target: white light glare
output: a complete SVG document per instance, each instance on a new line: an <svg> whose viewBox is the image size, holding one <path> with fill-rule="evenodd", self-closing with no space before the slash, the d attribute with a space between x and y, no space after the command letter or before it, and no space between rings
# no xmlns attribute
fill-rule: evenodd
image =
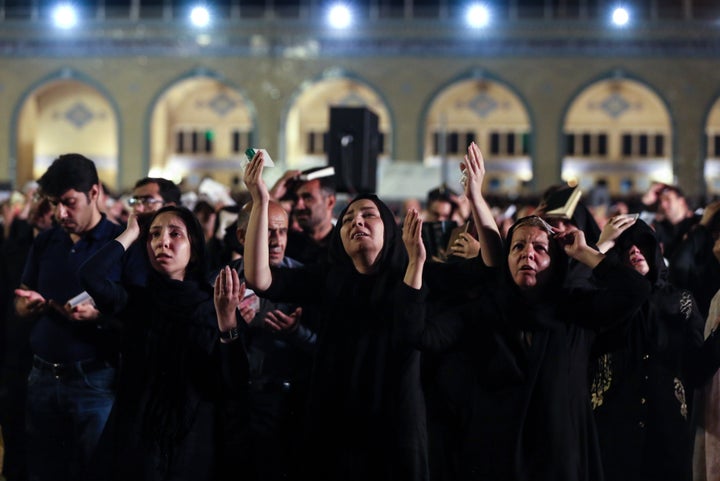
<svg viewBox="0 0 720 481"><path fill-rule="evenodd" d="M490 20L490 12L487 6L482 4L471 4L467 10L466 17L466 21L469 26L473 28L480 28L484 27L488 25Z"/></svg>
<svg viewBox="0 0 720 481"><path fill-rule="evenodd" d="M64 3L56 6L52 14L53 21L56 26L63 29L68 29L77 25L78 19L77 13L75 9L71 4Z"/></svg>
<svg viewBox="0 0 720 481"><path fill-rule="evenodd" d="M625 26L629 21L630 17L629 13L627 9L623 7L616 7L612 13L612 22L617 26Z"/></svg>
<svg viewBox="0 0 720 481"><path fill-rule="evenodd" d="M349 27L352 22L352 15L349 7L343 4L334 4L330 9L328 15L328 21L331 27L339 29L343 29Z"/></svg>
<svg viewBox="0 0 720 481"><path fill-rule="evenodd" d="M196 6L191 9L190 15L190 19L193 25L197 27L203 27L207 26L210 22L210 14L207 8L203 6Z"/></svg>

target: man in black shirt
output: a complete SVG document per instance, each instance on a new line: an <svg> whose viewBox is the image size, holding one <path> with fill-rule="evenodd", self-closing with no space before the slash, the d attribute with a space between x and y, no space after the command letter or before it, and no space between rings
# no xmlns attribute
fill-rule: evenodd
<svg viewBox="0 0 720 481"><path fill-rule="evenodd" d="M286 255L305 264L315 263L326 256L329 241L334 224L333 212L336 202L335 180L333 175L317 178L307 181L298 180L322 168L305 169L288 187L294 194L294 201L292 215L302 231L289 231Z"/></svg>
<svg viewBox="0 0 720 481"><path fill-rule="evenodd" d="M671 185L662 185L657 192L657 216L652 225L655 230L662 247L663 255L666 259L670 259L673 255L677 247L692 227L700 221L701 216L695 214L688 205L687 199L679 187Z"/></svg>
<svg viewBox="0 0 720 481"><path fill-rule="evenodd" d="M57 158L39 180L41 192L51 203L57 224L35 238L23 272L20 288L15 290L15 306L19 316L33 318L35 322L29 339L33 355L33 366L28 379L27 406L27 434L28 468L31 479L39 481L73 481L82 479L114 402L115 367L117 360L116 331L107 327L91 299L86 299L73 304L72 299L83 293L78 276L79 267L90 256L122 231L122 227L109 221L98 209L100 186L94 162L79 154L66 154ZM107 273L111 279L119 280L120 265L115 272Z"/></svg>

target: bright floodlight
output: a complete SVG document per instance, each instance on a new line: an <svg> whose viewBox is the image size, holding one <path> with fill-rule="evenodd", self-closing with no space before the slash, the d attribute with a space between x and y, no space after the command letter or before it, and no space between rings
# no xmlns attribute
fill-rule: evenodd
<svg viewBox="0 0 720 481"><path fill-rule="evenodd" d="M193 25L197 27L203 27L207 26L210 22L210 13L206 7L202 6L193 7L190 13L190 19Z"/></svg>
<svg viewBox="0 0 720 481"><path fill-rule="evenodd" d="M475 28L480 28L484 27L488 25L490 20L490 12L487 6L480 4L473 4L468 7L466 14L466 21L469 26Z"/></svg>
<svg viewBox="0 0 720 481"><path fill-rule="evenodd" d="M60 4L56 6L52 13L53 22L58 27L64 29L69 29L77 25L78 19L77 13L74 7L70 4L64 3L66 4Z"/></svg>
<svg viewBox="0 0 720 481"><path fill-rule="evenodd" d="M612 21L614 25L619 26L625 26L629 21L630 17L629 13L627 9L623 7L616 7L612 13Z"/></svg>
<svg viewBox="0 0 720 481"><path fill-rule="evenodd" d="M328 21L331 27L338 29L342 29L346 28L350 26L352 22L352 14L348 6L341 4L334 4L330 9L328 15Z"/></svg>

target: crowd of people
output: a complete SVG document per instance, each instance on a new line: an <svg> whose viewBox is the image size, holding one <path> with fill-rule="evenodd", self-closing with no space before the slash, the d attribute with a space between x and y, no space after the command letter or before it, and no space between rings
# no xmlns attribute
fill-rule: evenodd
<svg viewBox="0 0 720 481"><path fill-rule="evenodd" d="M303 181L311 171L288 171L269 187L263 179L264 151L258 151L241 174L244 190L219 200L187 196L179 185L164 178L140 178L123 201L113 199L99 180L93 161L80 154L61 154L25 192L25 201L4 202L0 257L0 420L5 450L3 474L8 481L146 480L493 481L706 481L720 478L720 201L694 209L677 186L655 183L636 204L595 195L554 210L553 201L573 198L574 187L558 184L538 198L511 203L484 193L485 164L479 148L472 142L462 163L462 192L444 185L402 205L387 203L370 192L339 198L332 174Z"/></svg>

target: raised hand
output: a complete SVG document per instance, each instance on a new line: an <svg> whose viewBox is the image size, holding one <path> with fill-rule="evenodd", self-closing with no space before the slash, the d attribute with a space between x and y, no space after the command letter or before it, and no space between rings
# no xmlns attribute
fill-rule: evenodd
<svg viewBox="0 0 720 481"><path fill-rule="evenodd" d="M236 312L245 293L245 284L240 281L236 270L226 265L220 272L215 281L214 290L214 301L218 322L218 327L220 331L225 332L237 326Z"/></svg>
<svg viewBox="0 0 720 481"><path fill-rule="evenodd" d="M581 252L587 245L583 231L576 228L572 228L562 232L557 233L555 237L562 247L568 256L575 258L577 254Z"/></svg>
<svg viewBox="0 0 720 481"><path fill-rule="evenodd" d="M588 246L586 241L584 232L576 228L555 234L555 238L562 247L567 255L572 258L592 268L596 267L602 260L605 256L600 252Z"/></svg>
<svg viewBox="0 0 720 481"><path fill-rule="evenodd" d="M260 202L269 200L269 194L267 186L262 178L264 158L264 154L262 150L258 150L255 154L253 158L246 167L243 176L243 180L254 202Z"/></svg>
<svg viewBox="0 0 720 481"><path fill-rule="evenodd" d="M630 215L620 215L610 218L603 228L597 243L598 250L604 253L614 246L615 242L620 235L631 226L635 224L637 217Z"/></svg>
<svg viewBox="0 0 720 481"><path fill-rule="evenodd" d="M482 186L486 171L482 154L476 143L472 142L468 147L468 152L460 166L463 173L464 192L470 203L473 219L477 230L479 245L479 251L483 262L488 266L496 266L503 262L502 239L496 221L490 208L482 194Z"/></svg>
<svg viewBox="0 0 720 481"><path fill-rule="evenodd" d="M403 242L408 253L409 261L404 279L404 282L409 286L418 289L422 286L422 276L424 265L426 258L426 250L422 240L422 220L417 209L411 209L407 214L404 221L402 232L402 236Z"/></svg>
<svg viewBox="0 0 720 481"><path fill-rule="evenodd" d="M138 239L140 235L140 229L138 221L138 214L133 210L131 210L128 217L127 224L125 230L121 234L116 237L116 240L121 243L127 251L128 247Z"/></svg>
<svg viewBox="0 0 720 481"><path fill-rule="evenodd" d="M467 259L476 258L480 251L480 242L467 232L462 232L450 247L450 254Z"/></svg>
<svg viewBox="0 0 720 481"><path fill-rule="evenodd" d="M720 210L720 201L714 201L709 204L704 208L702 217L700 221L700 224L706 227L710 226L712 220L715 216Z"/></svg>
<svg viewBox="0 0 720 481"><path fill-rule="evenodd" d="M464 158L464 162L460 162L460 167L463 174L463 183L465 195L472 201L481 198L482 194L482 186L485 174L484 158L479 148L474 141L468 147L468 152Z"/></svg>
<svg viewBox="0 0 720 481"><path fill-rule="evenodd" d="M300 175L301 171L299 170L287 170L275 183L272 187L269 192L271 198L277 201L279 201L284 197L288 190L288 184L290 180Z"/></svg>
<svg viewBox="0 0 720 481"><path fill-rule="evenodd" d="M421 231L422 233L422 220L419 213L416 209L411 209L407 214L403 223L402 236L403 241L409 256L410 263L423 263L426 259L426 250L422 240Z"/></svg>

